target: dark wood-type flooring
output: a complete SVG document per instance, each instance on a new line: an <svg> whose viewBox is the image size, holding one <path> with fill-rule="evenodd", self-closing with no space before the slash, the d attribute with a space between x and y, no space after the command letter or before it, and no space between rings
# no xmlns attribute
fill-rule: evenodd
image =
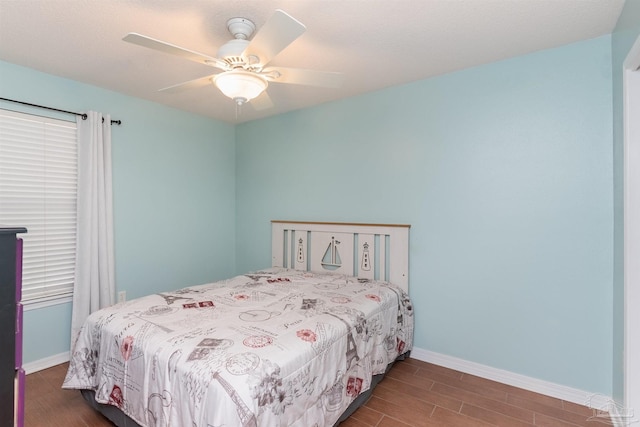
<svg viewBox="0 0 640 427"><path fill-rule="evenodd" d="M557 427L582 426L595 427L611 425L610 421L586 407L413 359L409 359L395 364L387 376L376 388L370 400L339 427L440 426L540 426ZM67 427L112 426L110 422L86 404L78 391L60 389L67 367L66 363L28 375L26 381L25 426Z"/></svg>

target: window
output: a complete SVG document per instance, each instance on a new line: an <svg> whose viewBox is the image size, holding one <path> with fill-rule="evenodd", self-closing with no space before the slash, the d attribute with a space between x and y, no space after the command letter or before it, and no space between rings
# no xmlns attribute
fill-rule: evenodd
<svg viewBox="0 0 640 427"><path fill-rule="evenodd" d="M0 110L0 224L27 227L28 233L20 236L24 239L23 264L23 288L22 301L26 303L44 302L71 296L73 291L76 237L77 153L77 134L76 123L37 116Z"/></svg>

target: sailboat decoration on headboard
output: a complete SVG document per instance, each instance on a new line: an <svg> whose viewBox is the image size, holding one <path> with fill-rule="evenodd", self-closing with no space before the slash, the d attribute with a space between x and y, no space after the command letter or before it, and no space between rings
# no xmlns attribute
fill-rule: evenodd
<svg viewBox="0 0 640 427"><path fill-rule="evenodd" d="M335 270L341 267L342 263L338 250L337 245L339 245L341 241L336 240L334 236L332 236L331 241L328 246L321 261L322 267L328 270Z"/></svg>

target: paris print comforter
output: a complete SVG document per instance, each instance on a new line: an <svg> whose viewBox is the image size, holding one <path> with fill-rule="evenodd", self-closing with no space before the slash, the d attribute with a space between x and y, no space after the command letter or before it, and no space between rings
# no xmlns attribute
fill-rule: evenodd
<svg viewBox="0 0 640 427"><path fill-rule="evenodd" d="M372 375L384 373L386 366L411 348L413 339L413 310L407 294L390 283L329 274L321 274L274 268L215 283L152 295L112 306L92 314L86 321L75 343L63 389L94 389L97 402L116 406L142 426L301 426L332 426L355 398L370 387Z"/></svg>

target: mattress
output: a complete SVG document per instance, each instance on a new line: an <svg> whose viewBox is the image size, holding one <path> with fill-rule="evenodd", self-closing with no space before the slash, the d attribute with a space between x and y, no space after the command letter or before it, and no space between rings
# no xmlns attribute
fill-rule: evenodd
<svg viewBox="0 0 640 427"><path fill-rule="evenodd" d="M393 284L341 275L273 268L214 283L156 294L112 306L92 314L82 328L74 345L63 388L95 391L95 402L114 406L142 426L332 426L358 396L370 389L374 375L382 374L397 357L411 350L413 339L413 309L408 295Z"/></svg>

